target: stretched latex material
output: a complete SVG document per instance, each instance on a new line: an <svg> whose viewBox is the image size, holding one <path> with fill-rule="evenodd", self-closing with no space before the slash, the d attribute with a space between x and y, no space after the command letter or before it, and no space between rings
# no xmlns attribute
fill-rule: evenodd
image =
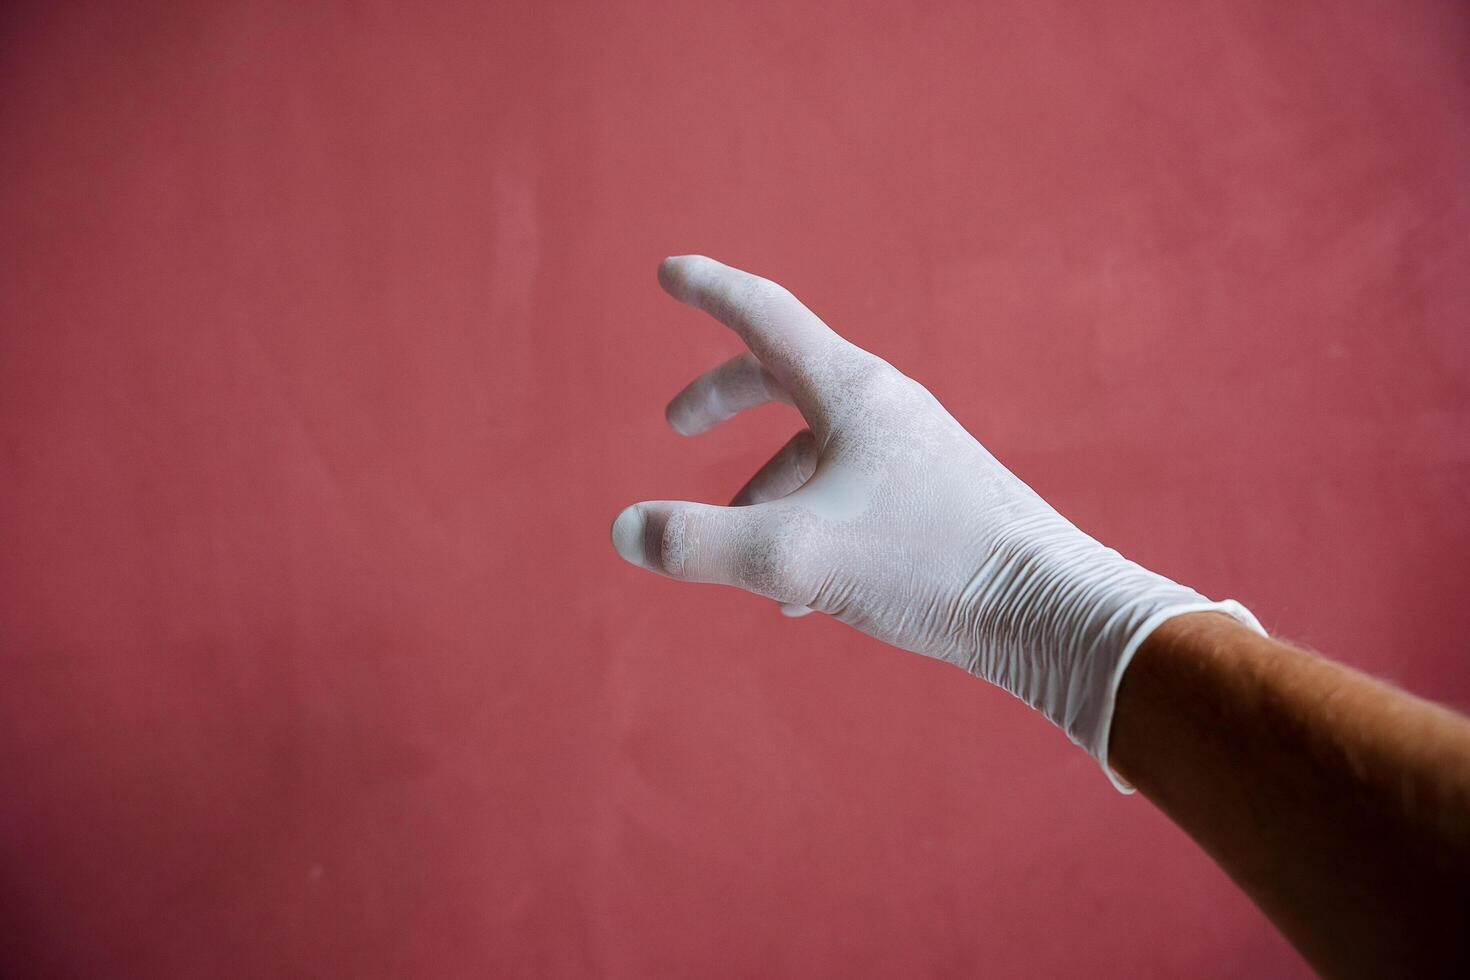
<svg viewBox="0 0 1470 980"><path fill-rule="evenodd" d="M665 259L658 278L671 295L705 310L735 331L751 350L697 378L674 398L666 415L678 432L693 435L767 400L791 401L810 425L779 450L727 507L674 501L636 503L619 514L612 528L613 543L625 560L675 578L737 586L776 599L787 614L821 611L893 645L949 662L1001 687L1035 707L1102 763L1115 787L1129 789L1105 764L1116 690L1128 662L1148 632L1170 615L1213 608L1260 629L1254 617L1235 601L1214 602L1124 558L1077 529L991 455L920 385L879 358L843 340L782 286L698 255Z"/></svg>

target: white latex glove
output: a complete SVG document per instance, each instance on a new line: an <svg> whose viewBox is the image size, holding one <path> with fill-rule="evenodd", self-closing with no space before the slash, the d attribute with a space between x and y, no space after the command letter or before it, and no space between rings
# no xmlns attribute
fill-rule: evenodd
<svg viewBox="0 0 1470 980"><path fill-rule="evenodd" d="M1215 602L1132 563L1074 527L991 455L917 382L836 334L783 287L698 255L664 260L658 280L673 297L699 307L734 330L750 350L693 381L667 406L668 421L680 434L693 435L758 404L777 399L794 404L808 423L753 476L728 507L669 501L640 502L620 512L612 527L613 544L626 561L677 579L732 585L778 600L789 614L817 610L893 645L952 663L1003 688L1038 709L1101 762L1117 787L1128 790L1106 765L1107 746L1117 686L1133 653L1149 632L1167 617L1205 609L1223 611L1260 630L1253 616L1235 601Z"/></svg>

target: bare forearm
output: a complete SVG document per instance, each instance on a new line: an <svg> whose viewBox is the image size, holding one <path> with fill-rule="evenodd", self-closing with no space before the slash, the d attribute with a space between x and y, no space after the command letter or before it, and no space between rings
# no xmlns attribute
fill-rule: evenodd
<svg viewBox="0 0 1470 980"><path fill-rule="evenodd" d="M1205 613L1171 619L1150 635L1122 679L1109 756L1116 769L1200 843L1255 900L1319 971L1336 976L1421 974L1470 956L1465 930L1470 912L1470 720L1337 664L1250 632L1226 617Z"/></svg>

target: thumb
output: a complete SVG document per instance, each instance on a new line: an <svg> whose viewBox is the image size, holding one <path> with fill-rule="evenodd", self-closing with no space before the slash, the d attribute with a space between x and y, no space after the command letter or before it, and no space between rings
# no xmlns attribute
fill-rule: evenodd
<svg viewBox="0 0 1470 980"><path fill-rule="evenodd" d="M619 514L610 530L615 549L628 562L679 580L729 585L795 605L809 603L824 566L823 553L810 515L782 500L737 507L725 507L677 501L653 501L634 504Z"/></svg>
<svg viewBox="0 0 1470 980"><path fill-rule="evenodd" d="M618 515L611 528L612 542L619 555L630 563L680 580L731 585L750 589L750 565L751 543L756 535L756 508L738 508L677 501L652 501L631 505Z"/></svg>

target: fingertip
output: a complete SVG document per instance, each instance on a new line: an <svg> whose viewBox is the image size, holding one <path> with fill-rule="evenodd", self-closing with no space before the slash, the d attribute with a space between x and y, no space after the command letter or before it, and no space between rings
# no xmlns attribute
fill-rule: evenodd
<svg viewBox="0 0 1470 980"><path fill-rule="evenodd" d="M643 541L646 518L640 505L635 504L628 507L619 513L612 524L610 533L613 546L621 558L634 565L643 566Z"/></svg>
<svg viewBox="0 0 1470 980"><path fill-rule="evenodd" d="M666 256L658 266L658 280L663 289L677 299L683 301L691 275L701 263L715 264L713 260L705 256L696 254Z"/></svg>
<svg viewBox="0 0 1470 980"><path fill-rule="evenodd" d="M663 289L672 295L677 295L676 289L679 267L684 256L667 256L659 264L657 271L658 282Z"/></svg>
<svg viewBox="0 0 1470 980"><path fill-rule="evenodd" d="M673 431L682 436L690 436L696 434L698 430L694 428L682 406L680 400L676 398L667 405L664 413L666 421Z"/></svg>

